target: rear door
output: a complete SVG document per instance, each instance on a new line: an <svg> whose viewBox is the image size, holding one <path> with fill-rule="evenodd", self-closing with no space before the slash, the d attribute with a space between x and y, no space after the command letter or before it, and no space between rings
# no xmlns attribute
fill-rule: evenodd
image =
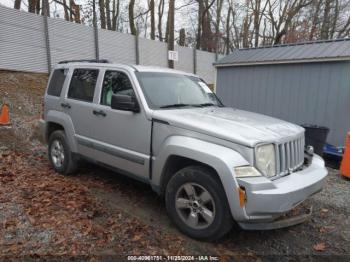
<svg viewBox="0 0 350 262"><path fill-rule="evenodd" d="M73 68L70 74L71 74L70 81L65 98L61 103L61 107L71 118L78 146L78 152L84 155L92 158L94 157L94 153L89 146L95 128L94 123L95 118L92 112L92 108L94 101L95 92L98 81L99 73L99 69L93 68Z"/></svg>

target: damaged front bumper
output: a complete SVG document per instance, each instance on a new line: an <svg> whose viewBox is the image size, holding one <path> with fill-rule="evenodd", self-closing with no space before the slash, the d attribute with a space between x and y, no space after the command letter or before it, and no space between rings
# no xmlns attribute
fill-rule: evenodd
<svg viewBox="0 0 350 262"><path fill-rule="evenodd" d="M239 185L245 188L246 196L246 201L244 206L245 212L249 219L245 221L238 221L238 224L245 229L275 229L290 226L301 223L308 219L311 215L311 211L307 213L281 220L277 219L301 203L310 196L322 190L327 173L323 159L315 155L310 166L302 170L274 180L273 181L264 177L238 178Z"/></svg>

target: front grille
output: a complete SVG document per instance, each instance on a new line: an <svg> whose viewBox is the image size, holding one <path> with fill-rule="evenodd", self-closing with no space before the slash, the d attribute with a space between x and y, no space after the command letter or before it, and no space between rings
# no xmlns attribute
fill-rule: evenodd
<svg viewBox="0 0 350 262"><path fill-rule="evenodd" d="M278 144L276 148L277 152L276 153L276 175L284 175L289 173L293 171L303 165L304 159L304 150L305 142L304 135L303 135L294 140Z"/></svg>

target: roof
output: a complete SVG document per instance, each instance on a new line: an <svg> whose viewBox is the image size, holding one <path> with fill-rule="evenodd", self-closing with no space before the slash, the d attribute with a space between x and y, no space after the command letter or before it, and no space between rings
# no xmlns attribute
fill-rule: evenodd
<svg viewBox="0 0 350 262"><path fill-rule="evenodd" d="M293 44L288 44L265 47L241 49L234 50L231 54L216 62L214 66L218 67L227 66L255 65L264 64L298 63L317 62L323 62L345 60L350 60L350 38L344 39L308 42Z"/></svg>

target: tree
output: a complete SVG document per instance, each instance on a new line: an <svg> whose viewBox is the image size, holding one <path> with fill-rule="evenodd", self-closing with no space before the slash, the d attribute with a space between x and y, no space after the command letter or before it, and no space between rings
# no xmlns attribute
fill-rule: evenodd
<svg viewBox="0 0 350 262"><path fill-rule="evenodd" d="M208 10L212 7L216 0L211 0L211 2L208 1L210 0L197 0L198 4L198 22L197 37L197 41L196 48L199 49L201 48L203 50L210 51L213 49L211 25L211 16Z"/></svg>
<svg viewBox="0 0 350 262"><path fill-rule="evenodd" d="M131 34L136 36L137 35L137 31L135 26L134 11L135 0L130 0L128 8L129 19L129 23Z"/></svg>
<svg viewBox="0 0 350 262"><path fill-rule="evenodd" d="M111 15L110 4L110 0L105 0L106 17L107 29L110 30L112 29Z"/></svg>
<svg viewBox="0 0 350 262"><path fill-rule="evenodd" d="M117 2L116 4L116 0L113 0L112 18L112 30L115 31L117 30L117 20L119 16L120 8L120 2L121 1L117 0Z"/></svg>
<svg viewBox="0 0 350 262"><path fill-rule="evenodd" d="M149 3L149 8L151 15L151 31L150 36L152 40L155 40L155 4L154 0L150 0Z"/></svg>
<svg viewBox="0 0 350 262"><path fill-rule="evenodd" d="M105 4L104 0L99 0L100 17L101 28L104 29L106 29L106 19L105 8Z"/></svg>
<svg viewBox="0 0 350 262"><path fill-rule="evenodd" d="M253 16L253 20L254 40L254 47L258 47L259 45L260 30L261 22L263 15L267 6L268 1L266 1L264 6L262 6L262 0L249 0L249 4L252 11Z"/></svg>
<svg viewBox="0 0 350 262"><path fill-rule="evenodd" d="M309 12L310 12L309 15L311 18L312 19L311 28L308 40L313 40L319 23L320 10L321 8L322 0L316 0L312 2L312 5Z"/></svg>
<svg viewBox="0 0 350 262"><path fill-rule="evenodd" d="M164 10L164 0L159 0L158 9L158 33L159 37L158 35L160 41L163 41L162 28L162 21Z"/></svg>
<svg viewBox="0 0 350 262"><path fill-rule="evenodd" d="M321 29L321 36L320 34L321 39L329 39L330 24L330 20L331 4L331 0L325 0L325 3L323 17Z"/></svg>
<svg viewBox="0 0 350 262"><path fill-rule="evenodd" d="M21 0L15 0L14 3L14 9L18 9L19 10L21 6Z"/></svg>
<svg viewBox="0 0 350 262"><path fill-rule="evenodd" d="M268 13L266 17L268 18L271 24L272 29L272 33L274 37L273 44L280 44L284 35L286 35L294 17L304 8L311 4L313 0L284 0L272 2L272 0L268 0Z"/></svg>
<svg viewBox="0 0 350 262"><path fill-rule="evenodd" d="M215 50L217 54L219 47L220 30L220 27L221 13L223 5L223 0L217 0L216 13L215 31Z"/></svg>
<svg viewBox="0 0 350 262"><path fill-rule="evenodd" d="M28 12L35 13L36 7L36 0L28 0Z"/></svg>
<svg viewBox="0 0 350 262"><path fill-rule="evenodd" d="M178 42L179 46L185 46L186 36L185 29L183 28L181 28L179 34L179 40Z"/></svg>
<svg viewBox="0 0 350 262"><path fill-rule="evenodd" d="M70 15L69 17L68 7L66 1L67 0L63 0L64 15L64 17L66 21L70 21Z"/></svg>

